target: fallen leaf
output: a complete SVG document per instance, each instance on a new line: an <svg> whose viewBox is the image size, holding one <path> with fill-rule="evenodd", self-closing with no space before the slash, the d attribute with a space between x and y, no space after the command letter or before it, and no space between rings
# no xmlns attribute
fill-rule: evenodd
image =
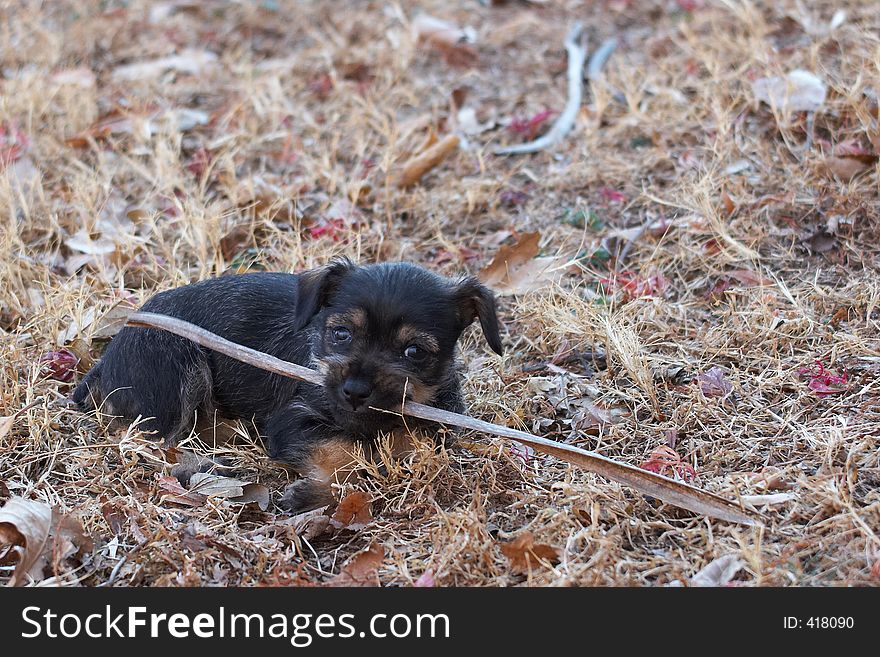
<svg viewBox="0 0 880 657"><path fill-rule="evenodd" d="M525 531L518 535L514 540L500 545L501 551L508 559L511 567L514 571L526 573L533 569L543 562L554 564L559 561L558 549L545 544L536 544L532 532Z"/></svg>
<svg viewBox="0 0 880 657"><path fill-rule="evenodd" d="M52 509L47 505L14 496L0 510L0 544L13 546L19 555L14 572L10 581L11 586L25 584L28 575L45 565L43 554L49 539L52 517ZM41 575L31 574L34 579L42 579Z"/></svg>
<svg viewBox="0 0 880 657"><path fill-rule="evenodd" d="M86 148L91 140L100 141L113 136L132 135L142 139L148 139L163 128L183 132L208 123L210 119L209 115L203 111L186 108L178 108L161 111L133 111L125 112L114 110L103 116L88 129L65 140L66 145L75 148Z"/></svg>
<svg viewBox="0 0 880 657"><path fill-rule="evenodd" d="M476 31L472 28L462 28L454 23L422 13L415 17L412 23L413 31L416 39L420 41L437 42L442 42L452 45L463 43L472 43L476 41Z"/></svg>
<svg viewBox="0 0 880 657"><path fill-rule="evenodd" d="M461 108L456 115L456 123L460 131L466 135L472 136L480 134L495 127L495 121L489 120L482 123L479 122L475 109L471 108Z"/></svg>
<svg viewBox="0 0 880 657"><path fill-rule="evenodd" d="M798 112L803 111L814 112L820 109L824 103L827 92L827 88L824 82L814 74L804 70L797 69L790 72L785 76L767 77L758 79L753 83L752 88L756 98L787 115L791 112Z"/></svg>
<svg viewBox="0 0 880 657"><path fill-rule="evenodd" d="M516 244L502 246L490 263L479 272L478 277L483 283L490 287L499 295L510 295L522 293L542 287L548 279L550 267L557 262L557 258L535 258L539 250L540 232L522 233Z"/></svg>
<svg viewBox="0 0 880 657"><path fill-rule="evenodd" d="M872 165L856 157L848 157L826 156L822 162L825 172L839 179L844 182L849 182L858 175L870 169Z"/></svg>
<svg viewBox="0 0 880 657"><path fill-rule="evenodd" d="M41 370L44 375L61 382L68 383L73 380L80 359L68 349L64 348L59 350L49 352L43 355L40 360L41 366Z"/></svg>
<svg viewBox="0 0 880 657"><path fill-rule="evenodd" d="M256 483L248 483L243 486L243 492L241 496L228 498L228 501L239 504L244 504L255 503L263 512L268 509L270 501L270 495L268 487L262 484Z"/></svg>
<svg viewBox="0 0 880 657"><path fill-rule="evenodd" d="M129 316L138 309L137 307L123 300L115 303L100 319L95 325L95 329L91 336L92 339L97 339L110 338L120 331L125 325Z"/></svg>
<svg viewBox="0 0 880 657"><path fill-rule="evenodd" d="M239 497L243 495L243 488L247 483L236 479L211 473L197 472L191 475L189 492L206 496L213 496L225 498Z"/></svg>
<svg viewBox="0 0 880 657"><path fill-rule="evenodd" d="M433 571L429 569L424 572L414 583L414 587L434 587L435 583Z"/></svg>
<svg viewBox="0 0 880 657"><path fill-rule="evenodd" d="M290 519L288 523L296 535L305 540L311 540L319 536L325 532L330 525L330 517L324 513L326 506L303 513L297 515Z"/></svg>
<svg viewBox="0 0 880 657"><path fill-rule="evenodd" d="M694 587L718 587L728 585L733 578L746 564L737 554L728 554L714 560L708 564L694 575L689 581L689 586ZM668 585L674 587L681 586L681 583L676 581Z"/></svg>
<svg viewBox="0 0 880 657"><path fill-rule="evenodd" d="M103 238L93 239L85 228L64 240L64 244L71 249L89 255L105 255L110 254L116 251L117 245L111 240L107 238Z"/></svg>
<svg viewBox="0 0 880 657"><path fill-rule="evenodd" d="M727 275L737 280L742 285L746 287L772 285L773 281L752 270L745 269L728 271Z"/></svg>
<svg viewBox="0 0 880 657"><path fill-rule="evenodd" d="M366 492L357 491L348 495L341 500L330 521L334 527L355 530L363 529L372 519L371 506L371 498Z"/></svg>
<svg viewBox="0 0 880 657"><path fill-rule="evenodd" d="M414 37L417 42L426 44L440 52L446 62L451 65L464 67L473 65L478 58L478 52L470 45L476 41L476 31L469 27L462 28L454 23L425 14L421 14L413 20L412 25Z"/></svg>
<svg viewBox="0 0 880 657"><path fill-rule="evenodd" d="M725 397L733 391L733 385L726 379L724 371L715 365L707 371L698 375L696 380L703 394L707 397Z"/></svg>
<svg viewBox="0 0 880 657"><path fill-rule="evenodd" d="M150 115L140 115L136 113L124 113L117 110L113 110L99 119L89 128L83 132L66 139L66 145L76 148L83 148L89 145L90 140L98 140L105 139L113 135L128 134L138 134L148 139L151 134L149 127Z"/></svg>
<svg viewBox="0 0 880 657"><path fill-rule="evenodd" d="M742 495L740 498L744 503L752 505L753 507L764 506L770 506L785 503L797 499L797 495L790 492L780 492L782 493L769 494L747 495Z"/></svg>
<svg viewBox="0 0 880 657"><path fill-rule="evenodd" d="M165 492L160 497L160 501L168 501L185 506L196 507L203 506L207 499L206 495L190 492L182 486L176 477L172 476L164 476L157 474L156 476L160 490Z"/></svg>
<svg viewBox="0 0 880 657"><path fill-rule="evenodd" d="M648 459L638 466L644 470L672 478L676 480L688 483L693 481L696 476L694 468L688 463L682 460L679 454L666 445L661 445L652 451Z"/></svg>
<svg viewBox="0 0 880 657"><path fill-rule="evenodd" d="M208 51L192 49L186 49L179 54L120 66L114 69L112 76L116 81L123 81L142 80L157 77L169 71L179 72L193 75L197 75L216 62L217 55Z"/></svg>
<svg viewBox="0 0 880 657"><path fill-rule="evenodd" d="M70 557L92 549L91 539L85 535L79 522L40 502L28 500L20 497L12 497L0 510L0 544L8 545L18 556L14 572L9 582L9 586L19 586L27 583L29 579L40 582L44 579L46 567L50 564L61 565Z"/></svg>
<svg viewBox="0 0 880 657"><path fill-rule="evenodd" d="M231 261L241 250L244 245L251 241L253 234L253 226L249 223L241 223L235 226L220 239L220 247L221 253L225 261Z"/></svg>
<svg viewBox="0 0 880 657"><path fill-rule="evenodd" d="M669 286L669 282L661 272L647 277L643 277L628 271L621 272L615 272L613 276L600 279L600 283L609 291L621 292L624 301L646 297L662 297Z"/></svg>
<svg viewBox="0 0 880 657"><path fill-rule="evenodd" d="M507 130L512 132L521 136L527 141L532 141L537 135L542 125L550 118L559 112L551 109L546 109L528 118L523 118L519 117L512 120L507 127Z"/></svg>
<svg viewBox="0 0 880 657"><path fill-rule="evenodd" d="M848 376L846 372L841 375L835 374L829 370L826 370L823 363L817 360L814 366L809 368L802 368L798 370L798 374L809 379L808 388L814 392L819 396L825 396L845 392L847 388Z"/></svg>
<svg viewBox="0 0 880 657"><path fill-rule="evenodd" d="M822 230L805 240L811 252L818 254L826 253L834 249L837 245L837 239L834 235Z"/></svg>
<svg viewBox="0 0 880 657"><path fill-rule="evenodd" d="M376 586L380 584L377 570L383 563L385 554L382 546L373 542L367 549L357 553L342 566L341 572L326 583L331 586Z"/></svg>

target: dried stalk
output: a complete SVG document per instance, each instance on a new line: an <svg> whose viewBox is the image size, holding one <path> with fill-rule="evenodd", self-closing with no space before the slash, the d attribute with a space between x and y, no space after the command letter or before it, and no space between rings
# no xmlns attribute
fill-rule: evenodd
<svg viewBox="0 0 880 657"><path fill-rule="evenodd" d="M609 458L580 448L539 437L526 432L486 422L467 416L412 402L406 402L398 412L405 415L491 434L515 440L532 448L629 486L642 493L679 507L698 513L728 521L750 525L760 525L760 517L721 497L689 485ZM133 326L162 329L193 341L200 345L259 368L284 376L323 386L322 376L313 370L234 343L190 323L164 315L139 312L129 316L128 324Z"/></svg>
<svg viewBox="0 0 880 657"><path fill-rule="evenodd" d="M422 177L439 164L458 147L460 140L457 135L447 135L444 139L434 144L408 161L396 181L396 187L403 188L411 186L420 181Z"/></svg>

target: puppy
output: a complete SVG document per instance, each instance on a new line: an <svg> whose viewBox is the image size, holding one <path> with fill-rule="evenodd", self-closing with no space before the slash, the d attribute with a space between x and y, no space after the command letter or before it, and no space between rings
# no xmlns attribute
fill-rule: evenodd
<svg viewBox="0 0 880 657"><path fill-rule="evenodd" d="M296 513L331 503L333 473L350 465L355 445L360 441L369 454L378 433L401 425L400 416L375 409L398 410L405 399L461 413L464 408L455 356L456 344L463 330L478 318L489 347L502 354L494 295L474 278L450 280L408 263L390 263L362 266L343 260L301 274L257 273L216 278L157 294L141 310L165 314L196 324L227 339L285 360L318 369L324 377L324 387L283 377L234 360L175 335L158 330L128 327L120 331L71 396L81 408L100 406L105 413L126 418L147 417L140 428L157 433L171 447L193 430L197 418L221 417L252 421L265 440L270 458L289 464L303 476L282 496L281 505Z"/></svg>

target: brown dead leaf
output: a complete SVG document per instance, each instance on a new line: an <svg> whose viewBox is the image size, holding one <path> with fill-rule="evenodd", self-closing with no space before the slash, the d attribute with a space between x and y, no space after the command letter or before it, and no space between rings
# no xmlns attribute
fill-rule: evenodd
<svg viewBox="0 0 880 657"><path fill-rule="evenodd" d="M385 554L382 546L374 542L367 549L357 553L342 566L341 572L326 583L331 586L376 586L380 584L377 570L383 563Z"/></svg>
<svg viewBox="0 0 880 657"><path fill-rule="evenodd" d="M124 509L120 504L104 501L101 506L101 512L110 529L114 535L120 534L123 530L128 519L128 515Z"/></svg>
<svg viewBox="0 0 880 657"><path fill-rule="evenodd" d="M735 279L745 287L760 286L765 286L774 284L772 280L752 270L744 269L727 272L727 275Z"/></svg>
<svg viewBox="0 0 880 657"><path fill-rule="evenodd" d="M411 186L419 182L423 176L438 165L459 146L459 137L455 135L448 135L442 139L414 157L407 162L397 177L396 186L402 188Z"/></svg>
<svg viewBox="0 0 880 657"><path fill-rule="evenodd" d="M49 539L52 517L52 511L50 507L42 503L16 497L9 500L0 511L0 544L13 546L19 555L17 564L9 585L14 586L24 584L31 571L41 570L45 563L43 555ZM43 579L34 572L33 579Z"/></svg>
<svg viewBox="0 0 880 657"><path fill-rule="evenodd" d="M530 532L526 531L517 536L514 540L500 545L502 553L508 558L511 567L514 571L526 573L533 569L543 562L554 564L558 562L559 558L558 549L545 544L535 544L534 535Z"/></svg>
<svg viewBox="0 0 880 657"><path fill-rule="evenodd" d="M325 532L330 525L330 517L324 514L325 508L320 508L296 515L287 522L296 535L305 540L311 540L319 536Z"/></svg>
<svg viewBox="0 0 880 657"><path fill-rule="evenodd" d="M240 252L243 246L249 242L253 235L253 226L248 223L236 225L225 235L220 239L220 248L222 256L226 262L232 261L236 255Z"/></svg>
<svg viewBox="0 0 880 657"><path fill-rule="evenodd" d="M243 489L246 483L237 479L211 473L198 472L191 474L189 493L197 493L208 497L213 496L225 498L239 497L243 495Z"/></svg>
<svg viewBox="0 0 880 657"><path fill-rule="evenodd" d="M813 253L817 253L819 254L828 252L834 249L837 245L837 237L822 230L808 238L805 242Z"/></svg>
<svg viewBox="0 0 880 657"><path fill-rule="evenodd" d="M357 491L348 495L340 501L335 512L330 521L333 526L340 529L344 528L356 531L362 529L372 520L371 505L371 498L366 492Z"/></svg>
<svg viewBox="0 0 880 657"><path fill-rule="evenodd" d="M550 276L549 269L557 262L557 258L535 258L539 250L540 232L522 233L515 245L506 245L501 247L491 262L479 272L478 277L483 283L490 287L499 295L514 295L537 289L545 284Z"/></svg>
<svg viewBox="0 0 880 657"><path fill-rule="evenodd" d="M160 491L165 492L160 497L161 501L168 501L185 506L196 507L203 506L208 497L204 494L194 493L187 490L182 486L176 477L172 476L164 476L156 474Z"/></svg>
<svg viewBox="0 0 880 657"><path fill-rule="evenodd" d="M848 182L871 167L871 165L863 160L855 157L847 157L827 156L822 163L824 171L828 174L839 179L844 182Z"/></svg>
<svg viewBox="0 0 880 657"><path fill-rule="evenodd" d="M269 489L265 485L257 483L248 483L243 486L243 492L241 496L230 498L228 501L241 504L256 503L261 510L266 511L269 505L270 499Z"/></svg>
<svg viewBox="0 0 880 657"><path fill-rule="evenodd" d="M83 531L78 521L42 503L14 496L0 510L0 543L11 547L11 551L18 554L15 570L9 582L10 586L24 585L30 579L41 582L44 578L46 565L52 564L54 569L61 565L70 557L92 549L92 541Z"/></svg>

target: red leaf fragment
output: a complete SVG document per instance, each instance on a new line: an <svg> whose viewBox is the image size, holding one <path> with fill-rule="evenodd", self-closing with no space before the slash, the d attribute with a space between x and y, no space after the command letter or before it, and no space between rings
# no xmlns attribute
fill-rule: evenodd
<svg viewBox="0 0 880 657"><path fill-rule="evenodd" d="M626 270L607 277L600 279L600 283L608 290L612 292L621 292L625 300L653 296L662 296L670 284L663 274L655 274L647 277L643 277Z"/></svg>
<svg viewBox="0 0 880 657"><path fill-rule="evenodd" d="M528 141L533 140L537 135L540 128L550 117L554 116L557 112L551 109L546 109L528 118L514 118L508 126L507 129L512 132L522 136Z"/></svg>
<svg viewBox="0 0 880 657"><path fill-rule="evenodd" d="M30 145L30 141L27 135L22 131L18 129L16 125L4 122L0 124L0 171L4 170L8 165L17 160L22 156Z"/></svg>
<svg viewBox="0 0 880 657"><path fill-rule="evenodd" d="M610 204L620 204L626 201L626 196L621 192L606 186L600 189L599 192L603 199Z"/></svg>
<svg viewBox="0 0 880 657"><path fill-rule="evenodd" d="M696 473L693 467L688 463L682 460L679 454L667 445L661 445L652 451L648 459L638 466L642 469L675 479L688 483L693 481L696 477Z"/></svg>
<svg viewBox="0 0 880 657"><path fill-rule="evenodd" d="M808 388L814 392L817 396L825 396L845 392L848 381L848 375L845 371L843 374L837 374L825 369L824 364L818 359L813 367L799 369L798 373L802 378L807 377L809 378Z"/></svg>
<svg viewBox="0 0 880 657"><path fill-rule="evenodd" d="M311 226L307 229L309 236L315 239L326 236L333 240L331 241L338 242L344 238L345 234L350 229L344 218L332 218Z"/></svg>
<svg viewBox="0 0 880 657"><path fill-rule="evenodd" d="M696 378L702 392L706 397L725 397L733 391L733 386L726 378L723 370L716 366L703 373L699 374Z"/></svg>
<svg viewBox="0 0 880 657"><path fill-rule="evenodd" d="M48 352L41 357L42 371L45 375L51 378L68 384L74 377L79 360L79 358L69 350L65 348L60 350Z"/></svg>

